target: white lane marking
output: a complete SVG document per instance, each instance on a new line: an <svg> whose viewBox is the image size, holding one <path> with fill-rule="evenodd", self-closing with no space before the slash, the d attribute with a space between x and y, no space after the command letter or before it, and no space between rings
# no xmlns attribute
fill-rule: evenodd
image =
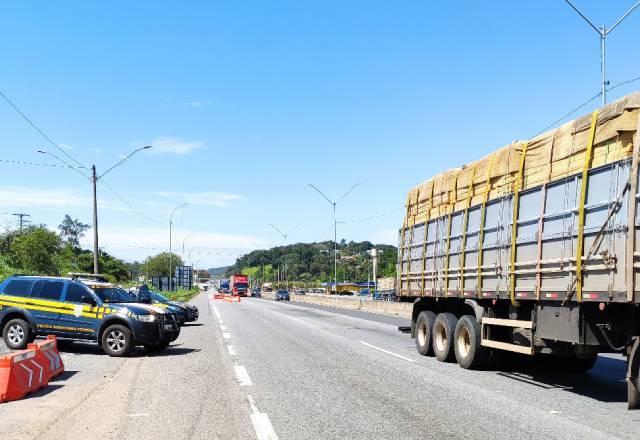
<svg viewBox="0 0 640 440"><path fill-rule="evenodd" d="M381 348L370 344L364 341L358 341L362 344L369 347L379 351L406 361L413 363L417 362L416 361L407 357L401 355Z"/></svg>
<svg viewBox="0 0 640 440"><path fill-rule="evenodd" d="M247 371L245 367L243 366L234 366L235 373L240 386L252 386L252 383Z"/></svg>
<svg viewBox="0 0 640 440"><path fill-rule="evenodd" d="M127 417L134 418L143 417L147 417L150 415L147 413L131 413L133 414L128 414Z"/></svg>
<svg viewBox="0 0 640 440"><path fill-rule="evenodd" d="M223 324L225 322L221 319L219 319L219 324Z"/></svg>
<svg viewBox="0 0 640 440"><path fill-rule="evenodd" d="M252 413L251 418L258 440L279 440L273 428L269 418L267 414L258 412L259 413Z"/></svg>
<svg viewBox="0 0 640 440"><path fill-rule="evenodd" d="M226 331L227 327L224 325L220 325L220 330L222 331Z"/></svg>
<svg viewBox="0 0 640 440"><path fill-rule="evenodd" d="M227 345L227 348L230 356L236 356L236 351L234 346L232 345Z"/></svg>
<svg viewBox="0 0 640 440"><path fill-rule="evenodd" d="M226 332L225 331L222 335L224 339L230 339L230 334Z"/></svg>
<svg viewBox="0 0 640 440"><path fill-rule="evenodd" d="M216 306L214 305L213 304L213 309L214 313L216 316L219 321L221 318L220 314Z"/></svg>

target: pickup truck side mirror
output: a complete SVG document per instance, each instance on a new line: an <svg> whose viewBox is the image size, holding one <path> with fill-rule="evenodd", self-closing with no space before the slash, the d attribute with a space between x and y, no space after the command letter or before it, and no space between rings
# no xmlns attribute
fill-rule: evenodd
<svg viewBox="0 0 640 440"><path fill-rule="evenodd" d="M81 298L82 303L87 304L94 306L97 304L95 300L92 296L88 295L83 295Z"/></svg>
<svg viewBox="0 0 640 440"><path fill-rule="evenodd" d="M138 295L138 302L145 304L150 304L152 303L152 299L151 296L148 291L146 292L141 291Z"/></svg>

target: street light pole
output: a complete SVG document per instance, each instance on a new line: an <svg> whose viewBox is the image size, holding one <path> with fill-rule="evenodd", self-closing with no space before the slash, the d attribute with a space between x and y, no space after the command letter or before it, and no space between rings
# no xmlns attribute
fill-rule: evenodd
<svg viewBox="0 0 640 440"><path fill-rule="evenodd" d="M609 82L606 78L606 39L609 34L640 5L640 1L638 1L613 25L607 29L605 25L598 27L590 20L569 0L564 0L583 20L599 34L600 41L601 69L601 88L602 106L606 105L607 99L606 95Z"/></svg>
<svg viewBox="0 0 640 440"><path fill-rule="evenodd" d="M124 157L118 162L109 168L103 173L101 175L97 175L95 163L91 168L89 179L92 185L93 207L93 217L94 247L93 251L94 255L94 274L99 274L99 253L98 230L97 192L97 182L107 174L122 164L139 151L150 148L152 146L148 145L136 149ZM86 167L75 167L69 164L52 153L43 150L39 150L36 152L51 156L54 158L80 174L86 178L89 177L78 169L86 169Z"/></svg>
<svg viewBox="0 0 640 440"><path fill-rule="evenodd" d="M169 290L173 292L172 281L172 235L173 217L177 210L187 206L189 204L185 203L174 208L170 216L169 227L169 272L168 276L169 284Z"/></svg>
<svg viewBox="0 0 640 440"><path fill-rule="evenodd" d="M337 230L336 209L336 205L342 201L349 193L359 185L359 183L354 184L349 190L345 192L341 198L336 201L331 200L315 186L309 183L308 185L319 193L323 197L332 205L333 212L334 228L334 279L336 294L338 293L337 270ZM331 291L329 288L329 294Z"/></svg>
<svg viewBox="0 0 640 440"><path fill-rule="evenodd" d="M290 233L292 232L300 226L300 224L298 224L286 233L284 233L273 224L269 225L274 229L280 234L281 234L283 238L284 245L285 247L287 243L287 239ZM285 283L285 287L288 291L288 286L287 265L287 259L285 254L285 264L284 271Z"/></svg>

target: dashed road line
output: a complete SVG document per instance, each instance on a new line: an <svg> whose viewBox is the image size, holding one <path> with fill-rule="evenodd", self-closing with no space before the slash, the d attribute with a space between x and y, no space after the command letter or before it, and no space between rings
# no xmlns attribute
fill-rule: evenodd
<svg viewBox="0 0 640 440"><path fill-rule="evenodd" d="M381 348L368 343L364 341L358 341L362 344L376 350L387 354L412 363L415 363L416 361L407 357L401 355Z"/></svg>
<svg viewBox="0 0 640 440"><path fill-rule="evenodd" d="M223 332L222 337L225 339L230 339L230 334L227 332Z"/></svg>
<svg viewBox="0 0 640 440"><path fill-rule="evenodd" d="M227 348L230 356L235 357L237 353L234 346L229 344L228 346L227 344Z"/></svg>
<svg viewBox="0 0 640 440"><path fill-rule="evenodd" d="M220 330L222 331L226 331L227 327L224 325L220 325Z"/></svg>
<svg viewBox="0 0 640 440"><path fill-rule="evenodd" d="M252 382L245 367L243 366L234 366L235 373L240 386L252 386Z"/></svg>

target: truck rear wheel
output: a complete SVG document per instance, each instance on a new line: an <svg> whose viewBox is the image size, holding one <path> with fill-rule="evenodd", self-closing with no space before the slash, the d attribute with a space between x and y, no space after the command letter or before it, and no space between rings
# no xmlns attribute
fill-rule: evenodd
<svg viewBox="0 0 640 440"><path fill-rule="evenodd" d="M455 358L455 352L453 346L454 337L457 319L452 313L441 313L436 316L432 334L433 342L432 342L434 353L437 359L442 362L452 362Z"/></svg>
<svg viewBox="0 0 640 440"><path fill-rule="evenodd" d="M486 348L481 346L481 326L473 316L465 315L460 318L456 325L454 339L454 348L456 360L461 367L467 369L477 369L485 367L489 351Z"/></svg>
<svg viewBox="0 0 640 440"><path fill-rule="evenodd" d="M419 353L424 356L433 356L432 335L434 325L436 317L435 313L428 311L423 311L419 313L416 323L416 348Z"/></svg>

